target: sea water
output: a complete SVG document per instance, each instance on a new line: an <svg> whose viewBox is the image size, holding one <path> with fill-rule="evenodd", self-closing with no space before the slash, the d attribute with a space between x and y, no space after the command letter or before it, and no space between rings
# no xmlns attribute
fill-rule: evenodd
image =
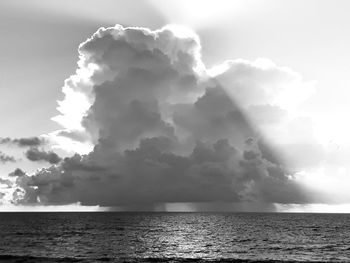
<svg viewBox="0 0 350 263"><path fill-rule="evenodd" d="M323 262L350 262L350 214L309 214L263 213L126 213L83 213L79 212L51 213L0 213L0 262L167 262Z"/></svg>

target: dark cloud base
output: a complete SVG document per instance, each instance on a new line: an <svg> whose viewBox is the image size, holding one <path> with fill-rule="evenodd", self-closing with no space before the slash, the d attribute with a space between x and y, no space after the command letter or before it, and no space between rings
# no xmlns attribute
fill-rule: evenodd
<svg viewBox="0 0 350 263"><path fill-rule="evenodd" d="M20 175L17 180L18 185L26 190L25 197L19 202L24 203L35 203L39 200L48 204L60 204L71 203L79 201L84 205L118 206L151 207L161 203L182 202L196 202L201 203L220 202L225 203L246 201L265 203L303 203L309 200L300 186L286 177L283 168L264 159L256 145L247 145L247 149L242 152L231 146L227 140L220 140L212 144L198 142L190 155L184 156L173 154L169 149L172 142L167 137L156 137L142 140L138 148L134 150L127 150L122 154L116 154L109 156L108 165L99 164L101 144L96 147L95 151L86 156L75 155L71 158L66 158L60 165L41 170L35 176Z"/></svg>

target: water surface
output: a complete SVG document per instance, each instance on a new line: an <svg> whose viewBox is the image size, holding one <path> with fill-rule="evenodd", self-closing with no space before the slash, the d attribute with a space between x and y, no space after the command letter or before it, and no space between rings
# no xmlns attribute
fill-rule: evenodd
<svg viewBox="0 0 350 263"><path fill-rule="evenodd" d="M208 262L272 262L350 262L350 214L296 214L256 213L87 213L72 213L0 213L0 261L13 262L100 262L104 261L117 262Z"/></svg>

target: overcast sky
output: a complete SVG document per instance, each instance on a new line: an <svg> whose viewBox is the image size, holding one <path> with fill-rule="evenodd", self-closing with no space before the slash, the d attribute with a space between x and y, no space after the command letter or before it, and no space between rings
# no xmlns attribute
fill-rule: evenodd
<svg viewBox="0 0 350 263"><path fill-rule="evenodd" d="M70 1L8 0L0 2L1 59L0 64L0 151L1 195L4 208L13 202L19 206L82 204L86 206L131 207L135 209L154 209L177 208L232 210L314 209L340 211L349 208L348 180L350 149L348 116L350 53L349 2L324 0L202 1L164 1L160 0L138 1L76 0ZM101 27L113 27L100 33L81 45ZM172 177L164 180L164 166ZM144 39L138 35L149 34L153 40ZM141 27L145 29L127 29L127 27ZM156 165L149 168L149 161Z"/></svg>

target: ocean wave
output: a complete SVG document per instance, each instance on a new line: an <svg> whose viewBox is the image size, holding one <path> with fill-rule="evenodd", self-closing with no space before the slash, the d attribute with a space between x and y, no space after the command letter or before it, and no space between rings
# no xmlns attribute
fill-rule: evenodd
<svg viewBox="0 0 350 263"><path fill-rule="evenodd" d="M60 258L42 257L27 256L5 255L0 255L0 262L13 263L69 263L73 262L90 263L97 262L130 263L190 263L194 262L199 263L259 263L311 263L323 263L334 262L345 263L346 261L315 261L285 260L287 261L281 260L260 259L258 260L247 259L227 258L212 259L196 258L159 258L155 257L147 258L111 258L107 257L93 258L82 258L64 257Z"/></svg>

